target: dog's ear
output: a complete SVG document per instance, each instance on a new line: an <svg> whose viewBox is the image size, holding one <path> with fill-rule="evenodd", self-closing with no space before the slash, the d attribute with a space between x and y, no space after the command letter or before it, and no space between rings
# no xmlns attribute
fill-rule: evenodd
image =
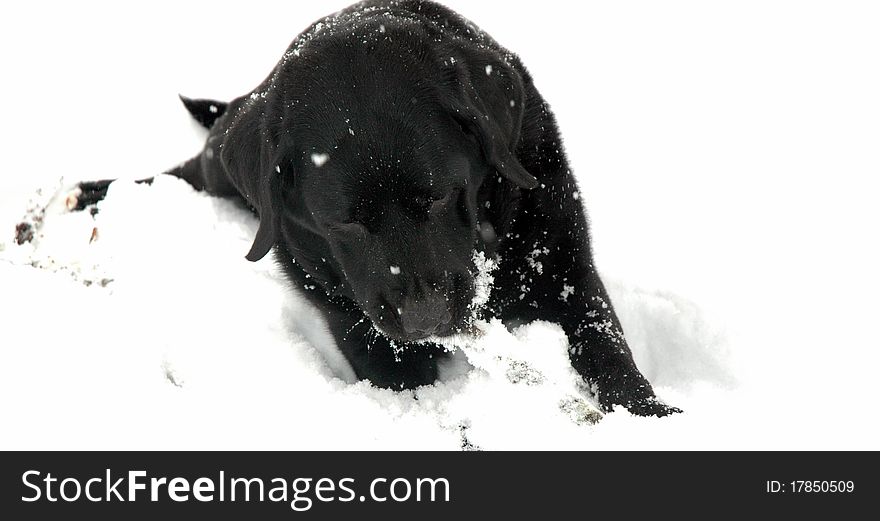
<svg viewBox="0 0 880 521"><path fill-rule="evenodd" d="M260 223L252 246L246 257L247 261L255 262L260 260L267 255L276 242L278 235L278 221L282 211L280 207L281 195L281 183L282 177L280 164L278 170L272 169L267 172L263 170L260 189L260 205L259 209Z"/></svg>
<svg viewBox="0 0 880 521"><path fill-rule="evenodd" d="M500 174L521 188L532 189L538 185L537 179L525 170L517 158L515 152L520 136L525 105L525 95L521 76L511 65L501 60L494 53L464 45L458 50L462 59L453 63L455 77L450 88L452 94L445 101L453 116L471 133L478 139L487 160Z"/></svg>
<svg viewBox="0 0 880 521"><path fill-rule="evenodd" d="M250 261L255 262L261 259L270 251L277 241L280 215L282 211L282 174L287 165L284 159L284 148L273 136L271 130L264 125L263 109L254 104L239 111L225 135L221 152L221 160L233 183L251 207L257 210L260 221L254 242L246 257Z"/></svg>

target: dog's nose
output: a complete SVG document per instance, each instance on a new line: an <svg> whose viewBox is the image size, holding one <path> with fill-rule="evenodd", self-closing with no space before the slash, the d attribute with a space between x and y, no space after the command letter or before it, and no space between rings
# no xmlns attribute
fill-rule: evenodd
<svg viewBox="0 0 880 521"><path fill-rule="evenodd" d="M445 299L438 295L406 302L400 310L400 320L405 333L412 335L429 336L449 324L452 318Z"/></svg>

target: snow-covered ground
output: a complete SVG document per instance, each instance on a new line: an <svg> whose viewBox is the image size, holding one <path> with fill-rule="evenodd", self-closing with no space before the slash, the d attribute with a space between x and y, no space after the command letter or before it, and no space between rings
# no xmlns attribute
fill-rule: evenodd
<svg viewBox="0 0 880 521"><path fill-rule="evenodd" d="M294 35L315 19L347 5L341 2L169 2L141 6L86 2L5 6L0 19L3 112L0 200L0 449L362 449L880 449L874 382L880 355L876 324L880 156L880 8L870 2L652 2L480 1L449 0L450 4L521 55L556 112L592 220L595 254L638 362L662 398L687 412L665 420L636 418L621 410L592 425L553 383L564 379L564 335L552 324L533 324L511 333L492 323L471 348L473 357L486 350L529 365L513 379L474 358L472 369L460 352L444 371L443 382L415 393L395 393L356 383L315 313L288 287L268 258L254 265L244 260L257 222L236 203L204 196L176 179L160 178L151 186L116 182L97 216L65 213L63 196L51 204L36 242L15 246L14 231L39 187L49 195L59 181L149 177L195 154L203 137L176 98L176 94L227 99L250 90L267 74Z"/></svg>

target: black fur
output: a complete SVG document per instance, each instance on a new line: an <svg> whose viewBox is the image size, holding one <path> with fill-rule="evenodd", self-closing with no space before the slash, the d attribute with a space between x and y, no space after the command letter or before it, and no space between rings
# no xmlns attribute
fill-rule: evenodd
<svg viewBox="0 0 880 521"><path fill-rule="evenodd" d="M213 125L225 112L227 107L226 103L211 100L199 99L191 99L181 95L179 97L187 109L196 121L209 130Z"/></svg>
<svg viewBox="0 0 880 521"><path fill-rule="evenodd" d="M435 382L441 349L423 340L430 335L447 335L467 328L474 291L474 249L500 260L495 287L485 312L512 324L541 320L560 323L569 338L571 362L606 411L617 403L638 414L662 416L678 410L660 403L634 362L609 298L593 264L586 219L551 111L519 59L456 13L432 2L375 0L358 4L312 25L294 41L282 60L258 89L229 103L181 98L194 117L210 130L203 152L169 173L215 195L242 197L260 216L260 227L247 259L258 260L272 250L289 278L324 314L338 345L360 377L390 388L410 388Z"/></svg>

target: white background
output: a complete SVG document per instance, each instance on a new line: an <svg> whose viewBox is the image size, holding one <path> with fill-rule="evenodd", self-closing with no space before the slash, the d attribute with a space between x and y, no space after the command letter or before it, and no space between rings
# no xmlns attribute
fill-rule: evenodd
<svg viewBox="0 0 880 521"><path fill-rule="evenodd" d="M597 264L605 275L637 287L669 291L693 301L726 330L735 388L712 392L713 401L699 400L699 391L688 390L682 399L699 405L689 421L611 424L605 437L600 427L581 448L880 448L876 407L878 263L878 181L880 162L880 10L874 2L818 1L658 2L478 1L445 1L520 56L557 115L573 168L579 177L591 221ZM0 92L4 104L1 115L0 241L11 250L11 228L35 187L54 179L138 178L154 175L195 154L202 140L175 95L227 99L248 92L266 76L293 37L315 19L346 6L346 2L152 2L142 5L114 2L6 2L0 10ZM65 396L76 407L76 383L57 384L58 373L40 371L51 360L21 358L46 338L18 327L26 285L0 289L4 417L3 448L105 447L83 426L67 444L61 431L77 418L54 421L44 408ZM47 329L77 303L69 300L45 310L29 309ZM220 447L283 447L283 436L263 445L258 437L239 437ZM176 446L173 437L154 444L147 438L133 438L132 447ZM20 393L47 393L23 407ZM46 303L52 290L42 290L27 302ZM725 415L737 418L719 427L713 424ZM69 349L85 348L86 342L72 339ZM2 280L20 279L20 270Z"/></svg>

